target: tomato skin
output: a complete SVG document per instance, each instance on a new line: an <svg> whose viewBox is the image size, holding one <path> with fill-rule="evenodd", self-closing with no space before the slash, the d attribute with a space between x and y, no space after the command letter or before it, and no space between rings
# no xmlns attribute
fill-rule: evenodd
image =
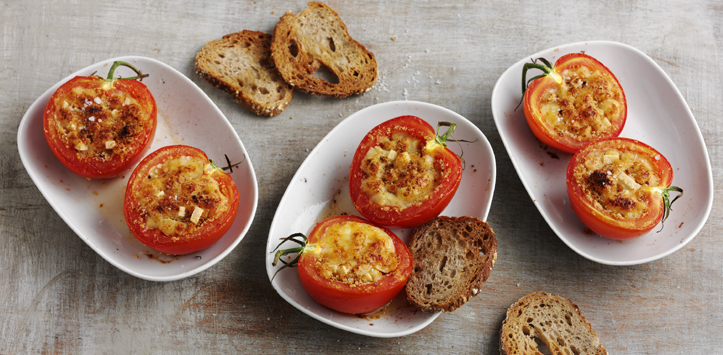
<svg viewBox="0 0 723 355"><path fill-rule="evenodd" d="M625 138L608 138L592 143L574 155L567 168L566 177L567 190L572 209L584 224L594 232L606 238L621 240L635 238L652 230L662 219L664 212L664 202L662 196L659 192L649 191L647 196L648 200L648 210L640 218L630 221L612 218L603 214L593 207L593 201L584 194L582 187L575 181L574 171L577 166L583 163L587 154L594 150L615 147L621 150L633 150L648 157L655 164L654 169L661 179L660 184L656 187L663 188L670 187L673 177L672 167L665 157L656 150L646 144L633 139ZM660 159L655 159L656 155Z"/></svg>
<svg viewBox="0 0 723 355"><path fill-rule="evenodd" d="M440 169L443 165L447 170L448 176L425 200L416 204L403 209L387 206L381 206L371 201L370 197L362 189L362 182L366 175L361 168L362 162L368 150L378 145L379 138L390 136L393 131L403 131L426 142L434 142L436 135L435 129L427 122L415 116L400 116L382 123L371 130L363 139L356 150L350 170L350 178L349 185L352 201L359 213L374 223L386 226L405 228L418 226L438 216L447 206L455 195L461 181L462 173L462 163L456 154L441 144L434 144L433 155L435 168Z"/></svg>
<svg viewBox="0 0 723 355"><path fill-rule="evenodd" d="M105 79L93 76L77 76L60 86L52 96L44 112L43 123L44 134L47 142L52 152L63 165L74 173L89 179L103 179L116 177L129 170L138 163L149 149L156 131L157 121L157 106L154 98L146 86L137 80L123 79L115 79L109 86ZM118 93L134 97L140 103L149 121L145 128L132 144L130 151L122 157L115 155L110 159L106 161L91 160L79 158L74 147L66 145L61 139L55 124L55 114L60 108L55 104L62 102L65 97L73 96L73 88L101 89L104 96L109 97Z"/></svg>
<svg viewBox="0 0 723 355"><path fill-rule="evenodd" d="M399 260L397 269L375 282L359 286L352 286L327 279L320 275L315 266L315 255L310 252L306 252L301 255L298 265L299 277L304 288L311 297L319 303L329 308L345 313L355 314L368 313L382 307L388 303L401 291L412 271L412 257L406 246L396 235L386 228L378 226L362 218L351 215L347 215L329 218L317 224L308 237L308 244L317 244L325 231L330 225L351 221L375 226L382 229L392 238Z"/></svg>
<svg viewBox="0 0 723 355"><path fill-rule="evenodd" d="M553 77L549 75L534 80L526 89L523 103L524 115L531 130L538 139L547 145L565 152L574 153L593 141L604 138L618 137L624 127L627 117L627 105L623 89L615 75L604 65L594 58L583 53L570 53L559 58L553 66L553 70L558 76L566 69L585 67L605 72L613 78L622 92L623 110L613 124L613 129L602 137L596 137L591 140L578 140L557 134L554 128L547 124L540 114L540 101L542 94L550 88L560 86Z"/></svg>
<svg viewBox="0 0 723 355"><path fill-rule="evenodd" d="M191 156L200 157L208 161L206 154L199 149L193 147L181 145L163 147L153 152L143 159L134 170L128 182L124 199L124 215L129 228L134 236L144 244L160 252L173 255L180 255L192 253L208 248L222 237L231 227L237 214L239 203L239 195L237 187L231 177L220 169L216 169L213 173L213 178L218 181L224 194L228 196L230 208L227 212L212 223L207 223L195 232L174 241L158 229L149 230L145 228L144 220L139 211L143 208L133 196L138 191L140 183L153 167L166 160L182 156Z"/></svg>

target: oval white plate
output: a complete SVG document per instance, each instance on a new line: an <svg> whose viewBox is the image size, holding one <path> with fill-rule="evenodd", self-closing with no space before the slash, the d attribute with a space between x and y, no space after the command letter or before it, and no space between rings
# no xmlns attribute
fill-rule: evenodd
<svg viewBox="0 0 723 355"><path fill-rule="evenodd" d="M442 214L449 216L474 216L486 221L491 203L495 184L496 168L494 154L488 140L477 127L465 118L447 109L427 103L408 101L398 101L374 105L353 114L336 126L314 149L300 167L288 187L278 207L269 232L266 263L268 276L277 292L293 306L314 318L343 330L374 337L395 337L410 334L423 328L437 318L440 313L426 313L418 311L407 302L403 291L384 309L363 317L340 313L320 305L310 298L300 283L296 269L283 270L273 279L274 274L281 265L271 266L274 256L272 252L283 238L297 232L308 234L316 223L326 218L344 213L358 215L349 195L348 180L352 158L363 137L375 126L387 120L403 115L412 115L422 118L435 127L438 121L450 121L458 124L454 138L477 141L473 143L462 143L466 165L458 192ZM410 239L412 229L392 229L405 243ZM459 145L450 142L449 147L458 155L462 153ZM281 248L287 248L298 245L286 242Z"/></svg>
<svg viewBox="0 0 723 355"><path fill-rule="evenodd" d="M492 93L491 106L496 125L513 164L530 196L544 218L559 238L580 255L597 262L612 265L631 265L649 262L666 256L681 248L695 237L702 228L710 213L713 199L713 183L711 166L703 139L694 117L676 86L653 60L637 49L616 42L598 41L576 43L555 47L524 58L507 69L498 80ZM639 140L650 145L662 153L672 164L674 171L673 185L684 188L684 196L673 205L673 210L662 231L659 225L651 232L633 240L615 241L591 233L572 211L566 191L565 172L572 155L545 146L533 135L526 122L522 108L515 110L521 98L521 75L523 65L532 58L544 57L553 63L564 54L582 51L598 59L615 74L625 92L628 105L628 117L621 136ZM528 78L537 75L539 71L528 73Z"/></svg>
<svg viewBox="0 0 723 355"><path fill-rule="evenodd" d="M215 264L232 251L245 235L254 217L257 205L257 181L248 154L235 131L223 114L201 89L181 73L169 66L154 59L135 56L127 56L102 61L70 75L43 93L30 107L22 119L18 131L18 147L21 159L28 173L44 197L74 232L103 258L123 271L140 278L155 281L168 281L180 279L196 274ZM117 178L105 180L87 180L70 172L52 154L44 137L42 119L44 110L51 96L61 84L76 76L88 76L95 72L106 77L109 67L117 60L128 62L150 76L142 80L155 97L158 108L158 127L149 152L168 145L181 144L193 146L203 150L209 158L219 162L225 162L224 153L234 162L245 160L231 175L237 185L241 199L238 214L233 225L224 237L206 250L183 256L171 256L158 253L139 242L128 229L123 214L123 199L130 172ZM115 75L132 76L133 71L120 66Z"/></svg>

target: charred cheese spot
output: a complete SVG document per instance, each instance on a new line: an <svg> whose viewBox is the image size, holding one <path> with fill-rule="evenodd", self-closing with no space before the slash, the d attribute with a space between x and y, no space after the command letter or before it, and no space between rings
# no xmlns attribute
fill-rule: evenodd
<svg viewBox="0 0 723 355"><path fill-rule="evenodd" d="M433 192L440 182L445 179L445 171L435 169L435 162L431 155L426 151L425 142L401 132L391 134L391 138L384 137L380 140L378 145L367 152L361 164L361 170L365 173L365 177L362 181L362 189L370 197L371 201L379 205L401 208L405 208L422 201Z"/></svg>
<svg viewBox="0 0 723 355"><path fill-rule="evenodd" d="M623 92L613 77L603 71L591 71L587 66L571 69L566 69L561 74L563 81L559 87L550 88L541 95L540 106L540 115L546 123L555 129L558 135L578 140L588 140L600 137L613 129L616 120L624 108Z"/></svg>
<svg viewBox="0 0 723 355"><path fill-rule="evenodd" d="M352 285L361 285L376 282L386 274L390 273L397 269L399 261L392 238L383 229L363 223L350 221L331 225L320 238L316 248L310 252L315 253L315 266L320 275L326 279Z"/></svg>
<svg viewBox="0 0 723 355"><path fill-rule="evenodd" d="M649 189L659 185L660 179L654 168L654 163L650 161L642 154L610 148L605 150L593 150L585 157L585 161L575 168L573 177L577 184L581 186L584 193L598 211L612 218L627 220L633 220L641 217L647 212Z"/></svg>
<svg viewBox="0 0 723 355"><path fill-rule="evenodd" d="M134 147L134 143L142 133L147 125L151 124L149 115L144 112L139 102L130 96L117 94L109 96L100 88L92 88L74 87L71 95L65 95L58 97L54 107L58 109L54 112L55 120L50 121L55 124L59 139L68 147L74 147L77 157L81 160L91 160L106 161L115 156L123 157L131 153Z"/></svg>
<svg viewBox="0 0 723 355"><path fill-rule="evenodd" d="M181 156L166 161L151 168L148 177L143 179L137 193L134 197L139 200L140 214L145 223L145 228L149 230L159 229L163 234L179 239L185 234L192 233L206 223L213 223L214 219L224 215L230 208L228 197L223 194L219 183L211 175L217 170L208 161L200 157L190 156Z"/></svg>

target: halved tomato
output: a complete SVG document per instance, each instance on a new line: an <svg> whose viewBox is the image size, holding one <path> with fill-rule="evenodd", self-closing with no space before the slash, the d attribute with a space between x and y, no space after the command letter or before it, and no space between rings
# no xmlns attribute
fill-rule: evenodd
<svg viewBox="0 0 723 355"><path fill-rule="evenodd" d="M592 57L583 53L572 53L560 57L553 66L543 58L538 58L544 65L536 62L524 64L522 77L523 103L524 113L529 126L537 138L547 145L566 152L573 153L579 150L591 142L599 139L619 136L625 124L627 115L627 105L624 91L613 73L599 61ZM529 80L532 82L526 88L526 74L530 68L541 69L544 73Z"/></svg>
<svg viewBox="0 0 723 355"><path fill-rule="evenodd" d="M458 156L445 146L457 124L452 123L440 123L450 127L443 135L438 135L434 128L425 121L415 116L401 116L382 123L371 130L363 139L356 150L350 170L349 184L352 201L358 211L371 221L381 225L399 227L413 227L423 224L440 214L452 199L461 181L463 166Z"/></svg>
<svg viewBox="0 0 723 355"><path fill-rule="evenodd" d="M301 247L277 251L273 266L279 261L285 264L279 271L288 266L298 266L300 280L307 293L320 304L343 313L359 314L371 312L389 303L403 288L412 271L412 257L406 246L396 235L386 228L375 225L360 217L348 215L329 218L317 224L307 239L304 235L299 233L283 239L285 241L295 241ZM279 258L289 253L299 253L293 261L287 262Z"/></svg>
<svg viewBox="0 0 723 355"><path fill-rule="evenodd" d="M639 236L653 229L658 223L667 219L672 203L683 195L683 190L675 186L670 187L673 177L673 170L667 159L660 153L651 147L636 140L625 138L609 138L593 142L574 155L568 166L566 176L567 191L573 210L585 225L602 236L614 239L627 239ZM670 202L670 191L675 191L681 193Z"/></svg>
<svg viewBox="0 0 723 355"><path fill-rule="evenodd" d="M90 179L115 177L131 169L149 149L155 133L157 124L157 108L154 98L145 85L135 79L147 76L126 62L114 62L106 79L98 76L75 77L58 88L49 101L44 112L43 125L45 137L51 150L61 163L74 173ZM133 78L113 78L114 72L119 65L129 66L139 75Z"/></svg>
<svg viewBox="0 0 723 355"><path fill-rule="evenodd" d="M187 254L205 249L220 239L231 227L238 211L239 193L231 177L211 162L203 151L189 146L177 145L164 147L150 154L140 162L129 179L124 200L124 213L128 226L135 237L148 246L163 253L178 255Z"/></svg>

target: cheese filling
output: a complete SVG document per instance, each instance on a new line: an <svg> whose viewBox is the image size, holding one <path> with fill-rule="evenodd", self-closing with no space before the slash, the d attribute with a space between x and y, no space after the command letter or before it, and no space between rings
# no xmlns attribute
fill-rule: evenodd
<svg viewBox="0 0 723 355"><path fill-rule="evenodd" d="M73 147L78 158L82 160L87 159L106 161L115 155L124 156L131 153L134 147L133 143L143 131L144 126L150 124L148 115L143 113L143 108L136 99L125 95L114 94L107 96L101 88L92 88L76 87L71 90L71 95L64 95L55 102L56 112L53 113L55 120L51 120L55 125L57 136L66 146Z"/></svg>
<svg viewBox="0 0 723 355"><path fill-rule="evenodd" d="M181 236L192 233L207 223L212 223L214 219L224 214L230 208L228 197L224 195L220 184L211 175L217 170L209 162L201 157L189 156L182 156L170 159L152 168L148 175L144 177L136 197L141 200L138 206L144 206L140 213L145 222L146 229L151 230L157 229L167 236L171 236L178 240Z"/></svg>
<svg viewBox="0 0 723 355"><path fill-rule="evenodd" d="M610 148L605 150L594 150L587 155L583 164L579 164L574 171L574 179L581 186L584 193L594 205L595 209L607 216L621 220L634 220L644 215L648 209L650 189L656 187L661 183L661 179L657 174L652 161L642 154Z"/></svg>
<svg viewBox="0 0 723 355"><path fill-rule="evenodd" d="M361 165L361 170L365 173L365 177L362 181L362 190L369 196L371 201L379 205L403 209L422 201L433 192L438 185L438 181L442 181L445 177L445 170L437 171L433 157L425 152L424 142L420 140L401 132L393 133L390 139L385 137L380 140L379 145L372 148L366 153Z"/></svg>
<svg viewBox="0 0 723 355"><path fill-rule="evenodd" d="M316 253L315 266L320 275L326 279L352 285L361 285L376 282L386 274L390 273L397 269L399 261L392 238L384 231L377 227L362 223L348 221L341 223L334 224L327 228L320 238L316 248L310 252Z"/></svg>
<svg viewBox="0 0 723 355"><path fill-rule="evenodd" d="M593 71L585 67L564 70L561 74L563 81L558 87L552 87L540 95L540 114L544 121L555 130L558 135L582 141L586 141L603 135L612 130L621 113L624 109L624 93L614 78L607 73L600 71Z"/></svg>

